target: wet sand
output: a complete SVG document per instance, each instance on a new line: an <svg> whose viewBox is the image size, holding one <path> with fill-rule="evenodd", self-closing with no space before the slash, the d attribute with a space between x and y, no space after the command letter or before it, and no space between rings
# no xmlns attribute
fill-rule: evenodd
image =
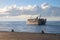
<svg viewBox="0 0 60 40"><path fill-rule="evenodd" d="M60 40L60 34L47 34L35 33L31 33L19 32L0 32L0 40Z"/></svg>

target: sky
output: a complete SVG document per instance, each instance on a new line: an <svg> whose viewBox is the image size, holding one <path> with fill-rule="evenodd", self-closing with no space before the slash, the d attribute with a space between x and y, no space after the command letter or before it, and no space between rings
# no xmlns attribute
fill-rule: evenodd
<svg viewBox="0 0 60 40"><path fill-rule="evenodd" d="M9 20L7 21L12 20L14 21L15 19L15 21L18 20L18 22L21 18L22 20L28 17L25 15L21 16L21 13L26 13L27 14L34 13L35 14L39 12L40 11L36 11L41 9L39 9L41 5L41 8L45 10L46 9L50 7L50 5L54 6L55 7L60 7L60 0L0 0L0 21L4 20L3 21ZM27 16L30 17L30 16L31 15ZM59 17L58 19L60 20ZM59 11L59 13L60 13L60 12ZM53 18L52 17L52 19L53 19Z"/></svg>
<svg viewBox="0 0 60 40"><path fill-rule="evenodd" d="M41 5L41 4L46 2L54 6L56 6L60 7L60 0L0 0L0 7L9 6L7 5L12 5L17 4L15 5L20 6L33 5Z"/></svg>

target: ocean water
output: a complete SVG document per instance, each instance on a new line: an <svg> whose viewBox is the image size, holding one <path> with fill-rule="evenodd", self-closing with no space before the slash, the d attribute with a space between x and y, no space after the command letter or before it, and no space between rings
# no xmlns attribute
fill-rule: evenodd
<svg viewBox="0 0 60 40"><path fill-rule="evenodd" d="M9 31L10 32L13 28L15 32L26 32L37 33L41 33L41 32L43 29L45 33L55 33L53 34L58 33L60 34L60 21L47 21L46 25L29 25L25 23L27 22L23 21L3 21L1 22L0 20L0 31Z"/></svg>

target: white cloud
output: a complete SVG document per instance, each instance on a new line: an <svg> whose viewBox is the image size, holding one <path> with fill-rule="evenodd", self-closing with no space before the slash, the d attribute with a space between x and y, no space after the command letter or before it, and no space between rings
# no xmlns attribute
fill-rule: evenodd
<svg viewBox="0 0 60 40"><path fill-rule="evenodd" d="M7 19L8 20L12 19L12 20L20 20L20 19L26 19L26 18L29 18L30 16L27 16L27 14L32 15L34 14L34 15L37 14L37 15L40 14L44 16L48 16L51 15L52 12L52 10L54 11L52 17L53 15L59 15L60 16L59 13L60 13L60 11L58 11L58 9L60 10L60 8L55 8L55 7L53 7L51 9L49 9L51 6L48 3L43 3L41 6L35 5L32 6L32 5L27 5L27 6L17 6L17 5L6 6L4 8L0 8L0 19L3 19L3 20L5 19L5 20ZM57 9L56 11L55 9ZM23 15L24 13L25 15ZM47 10L46 10L47 9ZM22 16L23 15L23 16ZM48 18L49 19L49 18Z"/></svg>
<svg viewBox="0 0 60 40"><path fill-rule="evenodd" d="M0 17L0 21L25 21L30 18L38 16L39 15L21 15L17 16L6 16Z"/></svg>
<svg viewBox="0 0 60 40"><path fill-rule="evenodd" d="M47 21L60 21L60 17L44 17L47 18Z"/></svg>
<svg viewBox="0 0 60 40"><path fill-rule="evenodd" d="M8 13L7 17L8 16L17 16L21 14L36 14L38 12L36 11L40 8L37 9L37 6L35 5L31 6L33 5L24 6L20 6L12 5L11 6L7 6L3 8L0 8L0 14L3 13L5 14Z"/></svg>
<svg viewBox="0 0 60 40"><path fill-rule="evenodd" d="M42 5L41 3L41 8L44 9L49 8L51 6L47 3L43 3Z"/></svg>
<svg viewBox="0 0 60 40"><path fill-rule="evenodd" d="M23 10L25 9L26 10L30 10L34 8L33 6L29 5L27 6L23 6L19 8Z"/></svg>

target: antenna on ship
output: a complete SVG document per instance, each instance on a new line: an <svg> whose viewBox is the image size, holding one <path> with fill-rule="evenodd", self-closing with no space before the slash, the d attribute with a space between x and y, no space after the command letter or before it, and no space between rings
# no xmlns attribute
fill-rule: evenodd
<svg viewBox="0 0 60 40"><path fill-rule="evenodd" d="M40 13L40 17L41 19L41 15Z"/></svg>
<svg viewBox="0 0 60 40"><path fill-rule="evenodd" d="M41 14L39 14L38 16L39 20L41 18Z"/></svg>

